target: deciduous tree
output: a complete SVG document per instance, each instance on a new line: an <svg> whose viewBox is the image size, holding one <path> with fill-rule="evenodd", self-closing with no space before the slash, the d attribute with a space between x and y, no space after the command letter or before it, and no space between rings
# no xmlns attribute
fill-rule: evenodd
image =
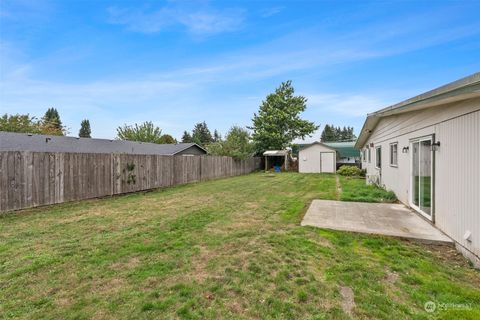
<svg viewBox="0 0 480 320"><path fill-rule="evenodd" d="M172 136L168 134L164 134L161 138L161 143L166 144L176 144L177 142L177 140Z"/></svg>
<svg viewBox="0 0 480 320"><path fill-rule="evenodd" d="M250 138L250 133L244 128L237 126L232 126L228 132L224 140L212 143L207 146L207 150L210 154L215 155L228 156L233 157L239 159L245 159L251 157L255 152L253 144Z"/></svg>
<svg viewBox="0 0 480 320"><path fill-rule="evenodd" d="M42 133L40 125L38 120L35 120L35 117L32 117L28 114L23 115L19 114L12 115L4 114L0 119L0 131L23 133L41 134Z"/></svg>
<svg viewBox="0 0 480 320"><path fill-rule="evenodd" d="M307 99L302 96L296 96L290 80L282 83L273 93L268 95L261 105L258 112L254 114L252 127L249 128L253 130L253 139L257 153L261 153L266 150L271 149L283 149L290 145L295 138L304 138L312 134L318 127L312 122L300 118L300 114L305 111Z"/></svg>
<svg viewBox="0 0 480 320"><path fill-rule="evenodd" d="M117 139L122 140L127 140L145 142L155 143L162 144L162 130L154 125L153 122L148 121L139 125L135 123L133 126L125 125L117 128Z"/></svg>

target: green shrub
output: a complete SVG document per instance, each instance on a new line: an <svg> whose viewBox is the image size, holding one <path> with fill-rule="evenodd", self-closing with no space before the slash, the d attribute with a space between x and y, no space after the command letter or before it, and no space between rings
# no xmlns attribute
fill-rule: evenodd
<svg viewBox="0 0 480 320"><path fill-rule="evenodd" d="M355 166L342 165L337 171L337 174L344 176L362 176L362 170L359 168Z"/></svg>

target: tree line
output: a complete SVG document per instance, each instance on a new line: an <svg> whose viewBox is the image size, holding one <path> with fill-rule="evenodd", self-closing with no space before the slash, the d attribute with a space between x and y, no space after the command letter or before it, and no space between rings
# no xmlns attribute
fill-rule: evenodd
<svg viewBox="0 0 480 320"><path fill-rule="evenodd" d="M266 150L281 150L291 146L295 139L302 139L313 134L320 127L313 122L301 118L301 114L307 109L307 98L296 94L290 80L282 83L273 93L268 94L259 107L258 112L254 113L251 126L243 127L235 125L230 128L224 137L215 129L212 134L205 121L195 124L191 132L184 130L181 140L182 143L195 143L206 149L209 154L235 157L244 159L256 155L260 155ZM28 115L3 115L0 119L0 131L4 131L56 135L64 135L68 133L60 118L58 111L54 108L49 108L41 119L37 119ZM179 143L172 135L165 133L151 121L147 121L140 124L118 126L116 139L165 144ZM337 127L326 124L320 138L321 141L349 141L356 138L353 127ZM91 138L91 129L89 119L83 119L78 137Z"/></svg>
<svg viewBox="0 0 480 320"><path fill-rule="evenodd" d="M332 125L327 124L324 128L321 135L321 139L319 139L323 142L335 142L348 141L352 141L356 140L356 136L354 133L354 128L352 127L345 127L345 126L342 128L338 126L336 127Z"/></svg>

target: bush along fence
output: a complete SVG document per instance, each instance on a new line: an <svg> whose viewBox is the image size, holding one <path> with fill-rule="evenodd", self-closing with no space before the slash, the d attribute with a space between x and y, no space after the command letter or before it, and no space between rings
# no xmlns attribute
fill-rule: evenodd
<svg viewBox="0 0 480 320"><path fill-rule="evenodd" d="M52 153L7 151L0 153L0 212L25 208L132 192L178 185L193 182L247 174L261 168L261 158L252 158L244 160L237 160L231 157L209 156L172 156L150 155L110 154L76 153Z"/></svg>

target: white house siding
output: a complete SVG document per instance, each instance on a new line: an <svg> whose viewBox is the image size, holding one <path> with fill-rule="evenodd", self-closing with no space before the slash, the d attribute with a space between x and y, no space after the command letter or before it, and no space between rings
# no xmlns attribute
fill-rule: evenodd
<svg viewBox="0 0 480 320"><path fill-rule="evenodd" d="M435 194L436 214L435 222L438 227L478 257L480 257L480 110L439 124L435 125L436 137L442 144L436 153L436 173ZM464 240L463 236L468 229L471 233L471 242Z"/></svg>
<svg viewBox="0 0 480 320"><path fill-rule="evenodd" d="M334 172L335 172L336 155L336 151L325 146L320 144L314 144L299 151L299 155L298 159L299 163L299 172L304 173ZM327 153L332 156L328 159L325 154L323 157L324 164L321 165L321 153Z"/></svg>
<svg viewBox="0 0 480 320"><path fill-rule="evenodd" d="M386 188L395 192L399 200L409 206L410 172L410 152L402 153L403 147L409 146L410 140L419 137L435 134L435 140L440 141L441 145L435 153L435 178L434 213L435 225L479 258L480 254L480 133L480 97L460 102L428 108L423 110L400 114L381 119L365 144L365 147L373 143L370 163L362 158L362 167L367 169L367 175L372 181L376 179ZM398 167L390 167L390 143L398 142ZM379 145L382 149L382 167L381 171L375 168L375 149ZM472 232L472 241L468 242L462 238L467 229Z"/></svg>

